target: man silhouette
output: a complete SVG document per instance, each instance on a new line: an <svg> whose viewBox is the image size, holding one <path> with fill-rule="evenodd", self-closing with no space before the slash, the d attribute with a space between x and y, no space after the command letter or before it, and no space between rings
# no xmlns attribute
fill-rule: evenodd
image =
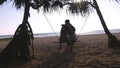
<svg viewBox="0 0 120 68"><path fill-rule="evenodd" d="M74 25L73 27L70 23L70 20L66 19L68 20L65 20L65 24L63 24L61 30L60 43L60 49L62 49L62 42L67 42L67 46L66 51L70 50L71 52L73 49L73 44L76 40L75 34L75 30Z"/></svg>

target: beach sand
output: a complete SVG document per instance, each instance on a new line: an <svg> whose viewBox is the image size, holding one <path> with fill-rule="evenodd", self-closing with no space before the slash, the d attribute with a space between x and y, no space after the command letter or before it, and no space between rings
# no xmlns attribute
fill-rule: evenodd
<svg viewBox="0 0 120 68"><path fill-rule="evenodd" d="M27 62L23 63L11 63L9 66L9 68L120 68L120 52L118 50L114 50L108 47L107 44L107 36L104 34L99 34L97 35L81 35L77 36L78 39L76 43L74 44L74 48L73 52L67 52L65 51L66 45L64 42L63 47L63 48L60 52L59 47L58 38L56 37L47 37L35 38L34 40L34 44L35 54L34 58L31 58L31 60ZM9 42L9 40L4 40L0 41L0 50L2 50ZM120 33L115 33L117 34L113 34L120 40Z"/></svg>

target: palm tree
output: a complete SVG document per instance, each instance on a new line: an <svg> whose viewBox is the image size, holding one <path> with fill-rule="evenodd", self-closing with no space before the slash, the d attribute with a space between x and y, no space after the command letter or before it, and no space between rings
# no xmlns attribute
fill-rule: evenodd
<svg viewBox="0 0 120 68"><path fill-rule="evenodd" d="M100 10L96 0L93 0L95 7L95 8L100 19L102 25L104 29L104 30L106 33L108 37L108 46L111 47L119 47L120 46L120 42L119 41L115 36L111 34L107 27L103 17ZM118 3L118 0L117 1Z"/></svg>
<svg viewBox="0 0 120 68"><path fill-rule="evenodd" d="M111 34L107 27L103 17L100 10L96 0L93 0L95 7L95 8L100 19L102 25L104 29L104 30L106 33L108 37L108 46L111 47L119 47L120 46L120 42L119 41L115 36Z"/></svg>
<svg viewBox="0 0 120 68"><path fill-rule="evenodd" d="M49 0L10 0L8 1L13 1L14 6L18 9L21 9L19 8L24 7L24 15L23 19L22 24L20 24L15 32L15 33L12 39L2 52L0 54L0 61L1 63L11 60L15 59L19 59L19 58L23 60L28 59L31 57L30 51L29 47L30 49L30 46L33 52L33 56L34 54L34 49L32 43L33 45L33 33L30 25L28 21L29 16L30 18L30 12L29 14L30 8L31 7L34 9L38 9L39 11L39 8L43 6L44 9L45 7L44 11L48 11L48 8L50 5L48 1ZM0 0L0 5L1 5L7 1L9 0ZM54 0L53 1L54 3Z"/></svg>
<svg viewBox="0 0 120 68"><path fill-rule="evenodd" d="M43 8L45 12L50 10L49 9L49 8L56 9L55 5L56 6L58 6L62 7L62 3L60 2L58 1L60 0L10 0L8 1L13 1L14 6L18 9L21 9L19 8L24 7L24 15L23 19L22 24L20 24L15 32L15 33L12 39L9 43L3 50L0 54L0 63L7 62L10 60L19 59L19 58L23 60L28 59L31 57L30 51L29 47L30 49L30 46L33 52L33 56L34 55L33 40L33 33L30 25L28 21L29 16L30 18L30 12L29 14L30 8L31 7L34 9L40 10L38 9L42 7ZM1 5L7 1L9 0L0 0L0 5ZM64 0L61 2L67 2L67 0L64 1ZM53 7L54 5L54 8Z"/></svg>
<svg viewBox="0 0 120 68"><path fill-rule="evenodd" d="M105 22L104 18L103 17L101 12L99 8L99 7L96 0L81 0L81 2L80 3L77 3L75 4L74 2L73 5L70 6L71 9L69 10L72 11L72 13L79 13L80 12L83 15L87 13L87 14L90 14L91 8L94 8L96 11L98 15L105 32L107 34L108 37L108 45L109 47L119 47L120 46L120 43L119 40L113 35L111 33L107 27L106 23ZM120 0L115 0L116 2L119 2ZM76 5L77 4L77 5Z"/></svg>
<svg viewBox="0 0 120 68"><path fill-rule="evenodd" d="M28 21L28 19L30 16L29 12L30 10L30 2L31 4L32 0L14 0L14 4L17 9L21 9L19 8L24 7L24 15L22 24L19 25L12 39L5 48L6 49L2 49L4 50L0 53L0 61L1 63L6 62L10 60L17 59L21 58L22 60L29 59L27 58L31 57L29 47L31 47L34 52L32 44L33 40L33 33L30 25ZM0 5L1 5L8 0L0 0ZM9 0L11 1L13 0Z"/></svg>

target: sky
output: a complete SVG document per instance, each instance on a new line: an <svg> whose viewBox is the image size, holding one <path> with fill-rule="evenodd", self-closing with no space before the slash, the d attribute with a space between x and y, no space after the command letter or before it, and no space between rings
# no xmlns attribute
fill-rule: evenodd
<svg viewBox="0 0 120 68"><path fill-rule="evenodd" d="M103 28L100 21L98 16L95 10L90 14L88 18L87 17L83 17L80 15L78 16L74 16L70 14L66 14L66 11L64 10L62 10L58 12L50 13L46 13L46 15L43 11L37 12L35 9L34 11L31 7L30 11L30 15L29 22L32 28L34 34L39 33L43 33L56 32L60 32L61 26L61 24L64 24L64 22L66 19L70 19L71 24L76 28L76 33L83 33L92 31L97 30L103 30ZM18 10L13 6L12 7L12 2L7 2L0 6L0 35L5 35L14 34L18 26L22 23L24 10L23 8ZM120 18L119 20L120 12L120 4L117 3L109 0L97 0L99 6L105 21L109 29L120 29ZM85 24L83 28L82 27L85 22ZM48 18L49 22L48 24L48 22L47 20ZM49 23L50 23L52 25L50 26ZM53 27L53 28L52 30L51 26ZM47 19L46 20L46 16L47 18Z"/></svg>

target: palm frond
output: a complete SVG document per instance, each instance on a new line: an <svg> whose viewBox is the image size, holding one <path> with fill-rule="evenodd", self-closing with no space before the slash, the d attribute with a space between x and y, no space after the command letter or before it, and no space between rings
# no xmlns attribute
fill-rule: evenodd
<svg viewBox="0 0 120 68"><path fill-rule="evenodd" d="M41 3L44 5L42 5L44 12L51 12L55 10L59 10L58 9L63 7L63 5L61 1L53 0L49 1L51 0L46 0Z"/></svg>
<svg viewBox="0 0 120 68"><path fill-rule="evenodd" d="M89 4L92 2L84 1L80 1L82 2L70 3L68 9L72 14L79 14L79 12L82 16L86 16L88 13L89 15L92 10L92 6Z"/></svg>
<svg viewBox="0 0 120 68"><path fill-rule="evenodd" d="M53 1L52 7L58 7L63 8L63 3L59 1L55 1L54 3Z"/></svg>
<svg viewBox="0 0 120 68"><path fill-rule="evenodd" d="M25 6L25 4L29 4L33 1L31 0L14 0L13 6L14 4L17 9L18 9L22 7L23 6Z"/></svg>
<svg viewBox="0 0 120 68"><path fill-rule="evenodd" d="M8 0L0 0L0 5L1 5Z"/></svg>
<svg viewBox="0 0 120 68"><path fill-rule="evenodd" d="M14 0L14 3L13 3L17 9L18 9L25 5L25 0L21 0L17 1L19 0Z"/></svg>
<svg viewBox="0 0 120 68"><path fill-rule="evenodd" d="M64 5L70 1L73 1L71 0L34 0L33 5L32 3L32 7L33 9L37 9L37 10L41 8L42 6L43 11L46 12L51 12L61 9L59 8L63 8Z"/></svg>
<svg viewBox="0 0 120 68"><path fill-rule="evenodd" d="M44 0L46 1L43 1L43 9L45 12L51 10L49 9L50 7L50 2L48 0Z"/></svg>
<svg viewBox="0 0 120 68"><path fill-rule="evenodd" d="M120 3L120 0L114 0L119 3Z"/></svg>

